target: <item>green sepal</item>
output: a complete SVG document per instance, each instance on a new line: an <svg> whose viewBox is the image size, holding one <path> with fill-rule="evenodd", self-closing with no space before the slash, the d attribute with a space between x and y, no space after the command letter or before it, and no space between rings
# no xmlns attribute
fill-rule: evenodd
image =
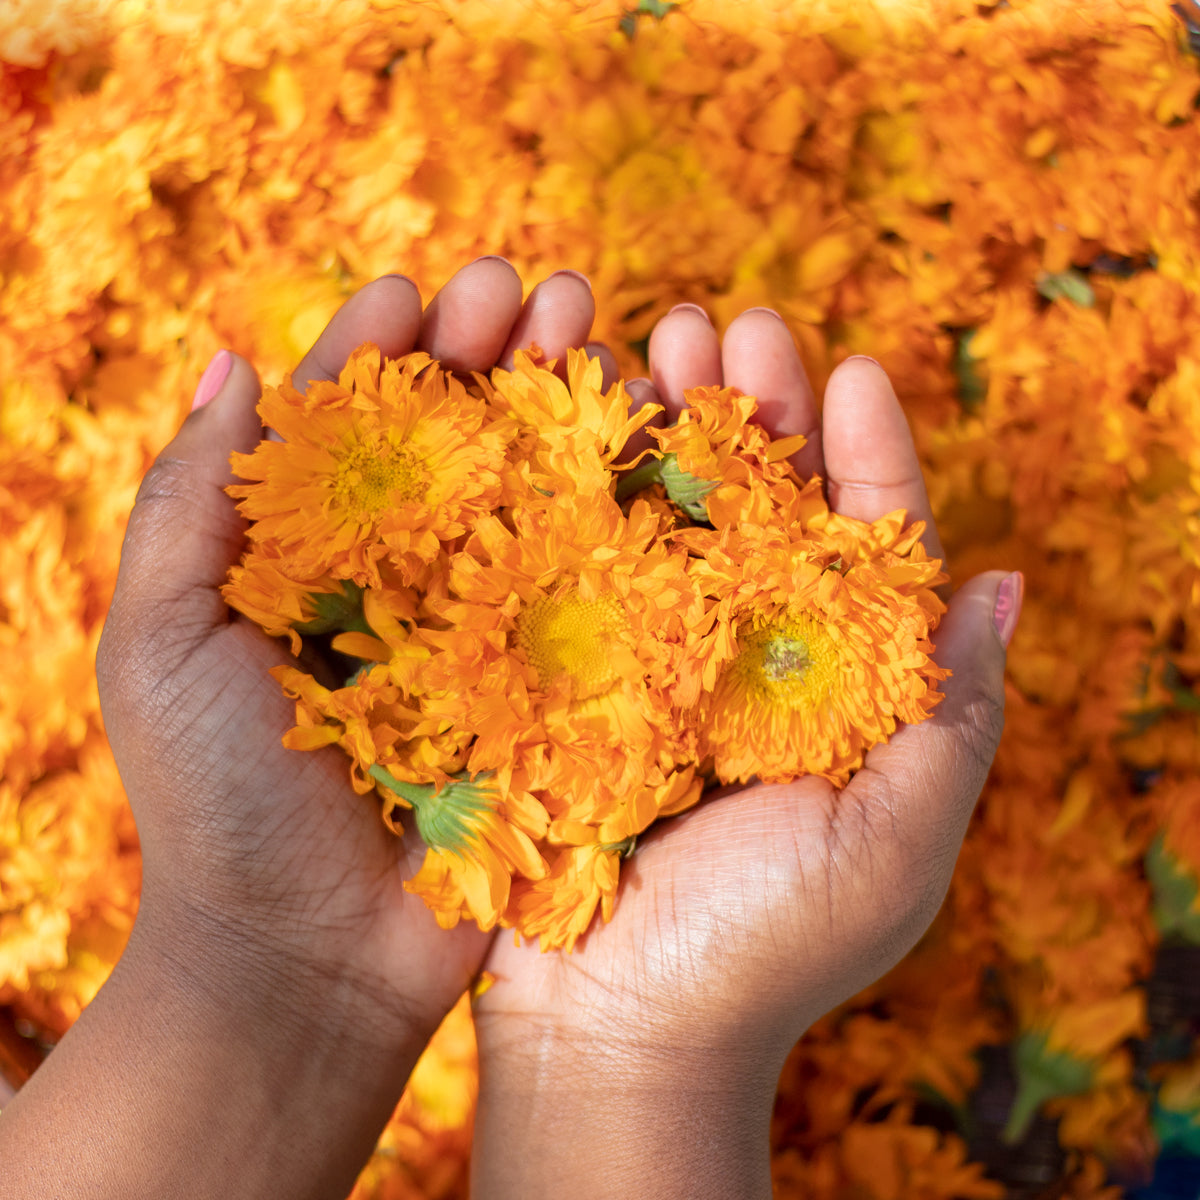
<svg viewBox="0 0 1200 1200"><path fill-rule="evenodd" d="M363 611L363 589L349 580L341 581L341 592L310 593L308 599L317 613L310 621L294 626L297 632L309 636L337 632L360 632L374 636L374 632L367 623Z"/></svg>
<svg viewBox="0 0 1200 1200"><path fill-rule="evenodd" d="M620 841L600 844L600 849L605 852L616 852L623 859L628 859L635 851L637 843L637 835L635 834Z"/></svg>
<svg viewBox="0 0 1200 1200"><path fill-rule="evenodd" d="M1046 1102L1060 1097L1084 1094L1092 1086L1094 1069L1092 1063L1048 1048L1045 1033L1028 1032L1019 1036L1013 1044L1013 1061L1018 1083L1017 1091L1002 1137L1007 1144L1016 1144L1023 1140L1039 1109Z"/></svg>
<svg viewBox="0 0 1200 1200"><path fill-rule="evenodd" d="M1061 298L1068 300L1081 307L1093 307L1095 303L1095 295L1086 277L1077 270L1069 268L1066 272L1044 273L1037 280L1036 289L1040 295L1051 301Z"/></svg>
<svg viewBox="0 0 1200 1200"><path fill-rule="evenodd" d="M1196 905L1200 884L1186 866L1166 850L1163 835L1159 834L1146 852L1145 871L1153 892L1152 914L1157 927L1164 937L1174 935L1192 944L1200 945L1200 908Z"/></svg>
<svg viewBox="0 0 1200 1200"><path fill-rule="evenodd" d="M717 481L700 479L681 469L678 465L676 453L668 453L662 456L660 464L661 477L669 498L693 520L707 523L708 517L705 498L717 485Z"/></svg>
<svg viewBox="0 0 1200 1200"><path fill-rule="evenodd" d="M495 791L486 781L490 776L481 776L479 780L455 779L449 781L439 790L434 786L409 783L398 779L380 765L374 764L366 772L378 782L404 799L412 806L419 834L430 848L461 854L477 841L480 818L492 810Z"/></svg>

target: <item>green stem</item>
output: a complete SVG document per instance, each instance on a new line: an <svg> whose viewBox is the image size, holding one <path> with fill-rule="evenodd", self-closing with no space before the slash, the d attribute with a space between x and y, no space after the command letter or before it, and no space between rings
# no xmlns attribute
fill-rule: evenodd
<svg viewBox="0 0 1200 1200"><path fill-rule="evenodd" d="M377 781L409 802L414 808L431 799L433 792L433 785L419 785L399 780L379 764L374 764L369 768L367 773Z"/></svg>
<svg viewBox="0 0 1200 1200"><path fill-rule="evenodd" d="M619 503L647 487L662 482L660 459L652 458L638 467L622 475L617 485L615 498Z"/></svg>
<svg viewBox="0 0 1200 1200"><path fill-rule="evenodd" d="M1042 1104L1059 1094L1054 1088L1041 1079L1027 1076L1019 1080L1017 1092L1005 1126L1001 1136L1002 1141L1009 1145L1019 1144L1025 1137Z"/></svg>

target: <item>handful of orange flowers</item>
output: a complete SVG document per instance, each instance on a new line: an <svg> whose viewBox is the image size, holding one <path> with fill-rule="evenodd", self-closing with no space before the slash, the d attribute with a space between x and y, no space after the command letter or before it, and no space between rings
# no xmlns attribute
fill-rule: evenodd
<svg viewBox="0 0 1200 1200"><path fill-rule="evenodd" d="M229 604L299 651L305 638L323 640L350 677L330 688L296 665L274 672L298 708L284 744L301 751L342 746L356 791L380 797L383 821L398 835L408 810L429 849L420 872L407 884L448 928L468 916L486 930L502 924L548 948L571 948L600 908L606 921L613 911L621 860L651 823L694 806L707 783L786 780L811 772L841 785L897 723L922 721L941 697L928 639L944 608L932 589L944 578L901 511L869 524L829 511L819 478L799 481L788 462L804 438L771 440L752 422L757 402L733 389L696 388L674 427L648 430L658 447L621 464L627 440L659 411L649 405L632 414L623 384L604 389L600 364L571 351L563 381L534 351L517 353L514 369L461 381L420 352L392 361L368 344L353 353L338 381L265 389L259 412L280 437L233 461L244 483L230 489L250 523L248 549L224 590Z"/></svg>

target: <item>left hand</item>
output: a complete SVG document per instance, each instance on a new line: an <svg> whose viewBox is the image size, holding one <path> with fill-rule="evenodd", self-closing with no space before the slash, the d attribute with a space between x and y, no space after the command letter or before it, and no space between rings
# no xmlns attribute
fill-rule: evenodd
<svg viewBox="0 0 1200 1200"><path fill-rule="evenodd" d="M121 1200L345 1196L430 1035L481 965L490 938L467 925L447 934L402 884L418 867L424 850L414 833L400 842L382 825L376 800L355 795L341 750L299 754L280 745L295 712L268 671L291 661L286 647L227 609L218 591L244 546L244 526L228 494L230 451L248 452L262 439L256 373L246 360L230 355L215 362L227 372L149 470L130 519L116 592L100 647L98 670L105 724L137 822L145 868L141 906L129 945L110 981L0 1120L0 1198L19 1200L48 1196ZM353 348L373 340L391 357L422 348L456 371L487 370L533 340L554 356L586 341L594 306L586 281L561 272L540 283L523 305L520 279L503 260L482 259L463 268L424 310L414 284L394 275L373 282L344 305L293 374L297 387L336 376Z"/></svg>

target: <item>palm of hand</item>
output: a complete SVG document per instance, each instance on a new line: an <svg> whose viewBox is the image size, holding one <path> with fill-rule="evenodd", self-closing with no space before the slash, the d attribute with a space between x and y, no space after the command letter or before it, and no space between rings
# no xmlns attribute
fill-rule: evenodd
<svg viewBox="0 0 1200 1200"><path fill-rule="evenodd" d="M879 976L910 947L935 914L1000 732L995 671L1003 656L998 639L982 646L983 661L968 660L968 645L989 613L998 577L974 580L957 600L938 637L938 661L960 675L930 722L898 731L892 741L871 751L866 766L842 792L812 776L787 785L757 785L730 791L652 830L625 868L611 923L594 925L571 954L535 954L499 938L486 961L497 982L476 1005L482 1055L499 1052L531 1033L577 1042L599 1039L671 1052L727 1046L730 1033L751 1034L781 1057L811 1021ZM928 524L923 541L931 554L941 555L912 441L885 375L870 361L848 362L829 381L821 430L814 401L786 328L772 314L747 312L730 326L722 347L704 319L685 310L663 319L650 344L657 394L670 413L681 408L683 387L726 383L759 397L763 423L777 436L803 431L810 437L796 464L799 474L825 476L832 508L869 521L901 507ZM990 688L975 676L990 670Z"/></svg>
<svg viewBox="0 0 1200 1200"><path fill-rule="evenodd" d="M345 755L333 748L305 754L283 748L279 738L294 722L294 711L268 670L292 662L283 646L227 611L218 590L242 548L244 528L223 488L230 482L229 452L251 450L264 433L253 410L259 387L249 364L237 358L216 400L189 421L148 473L130 522L120 577L98 662L107 727L138 823L145 862L141 924L162 926L192 961L231 960L231 980L272 977L285 981L297 1004L328 1011L330 1021L386 1031L416 1021L427 1035L477 971L490 938L466 925L448 935L402 883L417 871L424 849L414 832L400 842L382 826L375 799L352 792ZM386 278L362 290L341 310L293 375L298 384L336 376L354 346L373 340L391 357L420 347L458 370L485 370L531 340L558 354L586 339L594 308L585 284L570 276L553 276L521 303L521 282L502 260L481 260L463 269L423 312L416 289L404 279Z"/></svg>

